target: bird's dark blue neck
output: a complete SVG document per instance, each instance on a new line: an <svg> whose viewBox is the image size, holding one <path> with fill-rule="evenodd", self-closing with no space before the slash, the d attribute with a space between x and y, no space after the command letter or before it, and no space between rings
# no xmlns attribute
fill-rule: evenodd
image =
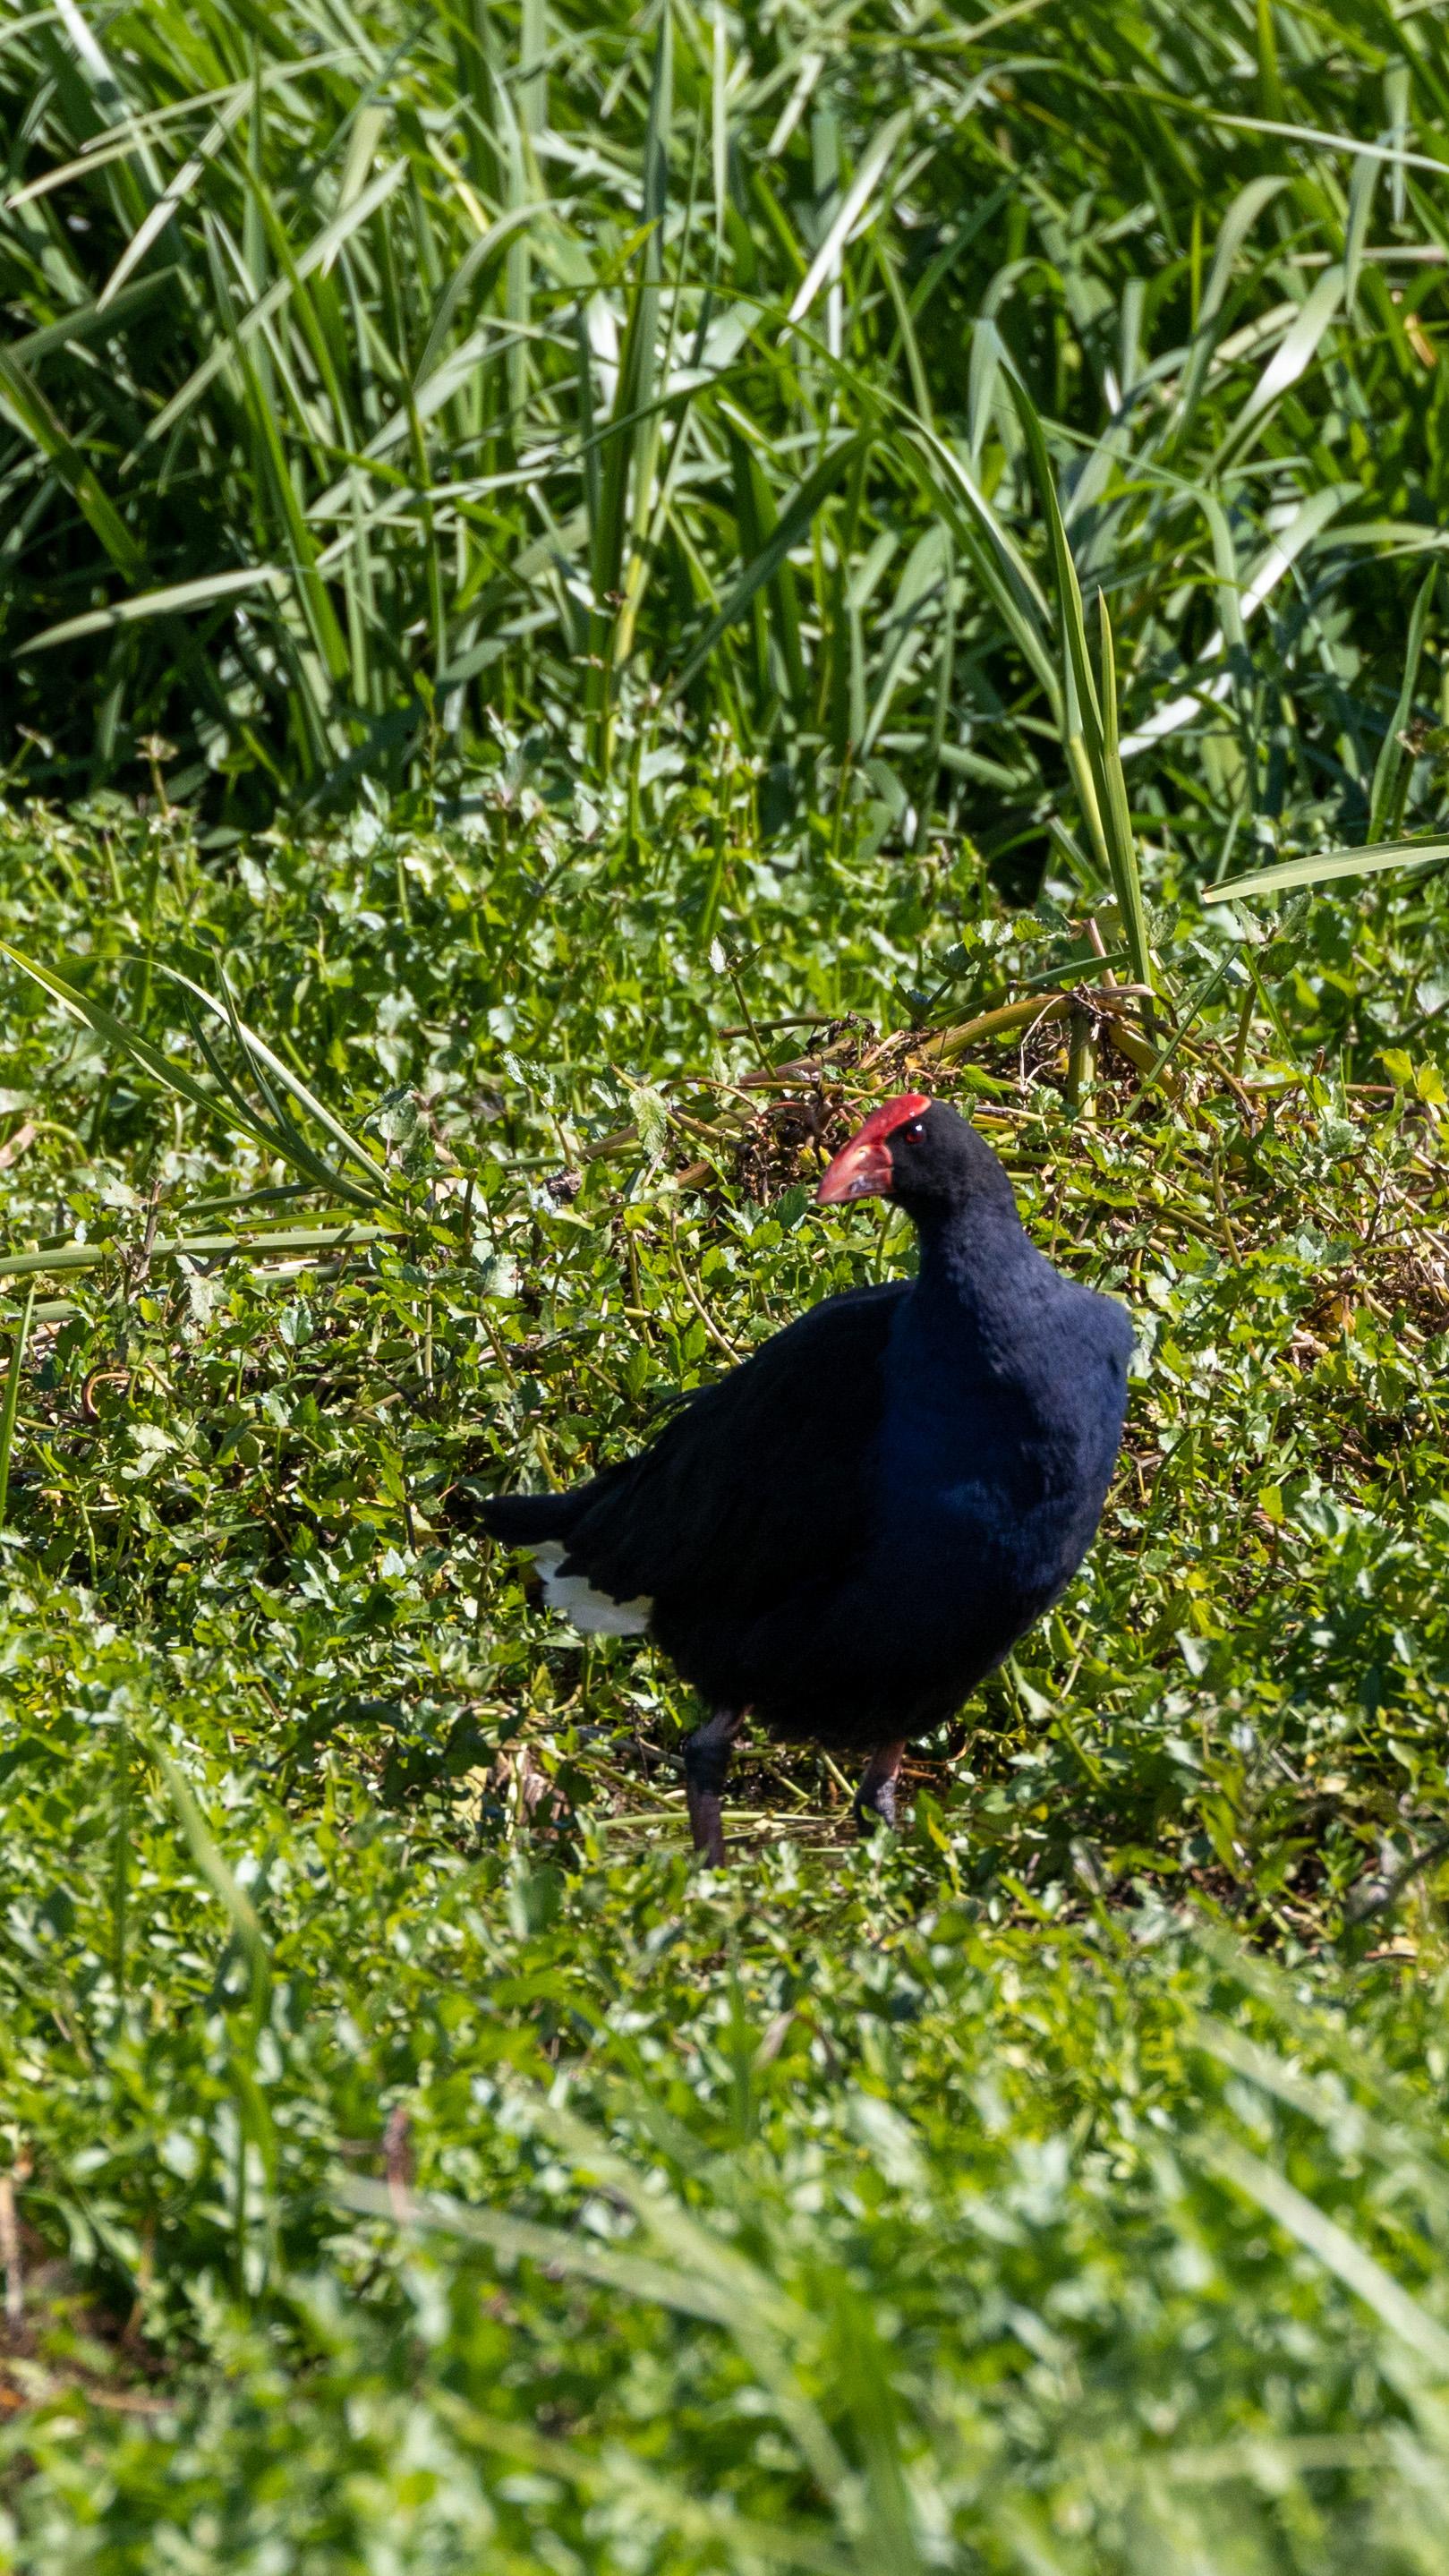
<svg viewBox="0 0 1449 2576"><path fill-rule="evenodd" d="M973 1343L984 1358L996 1347L1012 1349L1041 1290L1041 1275L1046 1265L1026 1234L1008 1189L999 1194L973 1196L965 1205L947 1209L936 1202L911 1211L919 1232L919 1272L909 1303L911 1336Z"/></svg>

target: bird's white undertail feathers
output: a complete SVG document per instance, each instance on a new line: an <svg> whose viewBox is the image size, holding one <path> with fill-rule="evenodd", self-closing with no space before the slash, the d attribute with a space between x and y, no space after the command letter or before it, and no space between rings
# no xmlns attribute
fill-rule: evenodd
<svg viewBox="0 0 1449 2576"><path fill-rule="evenodd" d="M560 1572L568 1551L563 1543L552 1539L530 1551L541 1580L546 1607L568 1619L580 1633L624 1635L646 1633L653 1606L652 1600L642 1596L621 1603L591 1585L583 1574Z"/></svg>

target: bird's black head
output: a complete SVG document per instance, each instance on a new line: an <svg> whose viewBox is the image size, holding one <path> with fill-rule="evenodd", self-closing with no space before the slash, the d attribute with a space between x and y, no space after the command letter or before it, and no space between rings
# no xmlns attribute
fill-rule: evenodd
<svg viewBox="0 0 1449 2576"><path fill-rule="evenodd" d="M908 1092L883 1103L832 1160L816 1192L820 1203L835 1204L870 1195L886 1196L904 1207L919 1227L965 1212L972 1204L996 1206L1014 1213L1014 1199L1008 1177L994 1152L967 1121L946 1104Z"/></svg>

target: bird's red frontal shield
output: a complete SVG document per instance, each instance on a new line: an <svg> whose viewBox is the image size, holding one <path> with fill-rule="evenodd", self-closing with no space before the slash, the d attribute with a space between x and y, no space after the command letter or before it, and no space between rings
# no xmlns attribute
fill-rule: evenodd
<svg viewBox="0 0 1449 2576"><path fill-rule="evenodd" d="M908 1093L896 1096L876 1109L832 1160L815 1193L820 1204L838 1204L869 1195L888 1195L894 1178L888 1140L892 1133L932 1105L927 1095Z"/></svg>

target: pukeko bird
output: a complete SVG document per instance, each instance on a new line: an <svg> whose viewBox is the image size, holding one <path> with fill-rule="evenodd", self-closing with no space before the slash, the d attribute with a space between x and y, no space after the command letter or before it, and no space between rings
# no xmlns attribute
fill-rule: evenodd
<svg viewBox="0 0 1449 2576"><path fill-rule="evenodd" d="M1026 1237L1005 1170L988 1144L949 1106L912 1091L880 1105L830 1163L816 1194L827 1206L881 1194L906 1209L921 1239L915 1278L826 1297L687 1404L640 1454L568 1492L491 1498L483 1521L502 1543L532 1552L547 1602L584 1631L652 1634L711 1712L683 1751L695 1848L722 1859L721 1801L733 1742L748 1712L774 1736L868 1756L854 1806L861 1827L895 1820L895 1785L905 1744L945 1721L1063 1591L1091 1544L1119 1450L1133 1332L1124 1306L1062 1276Z"/></svg>

